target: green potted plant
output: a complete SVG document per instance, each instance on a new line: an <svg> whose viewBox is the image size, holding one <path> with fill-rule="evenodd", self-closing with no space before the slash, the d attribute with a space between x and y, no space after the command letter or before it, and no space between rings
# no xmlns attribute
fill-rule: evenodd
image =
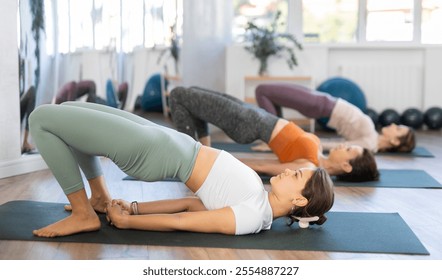
<svg viewBox="0 0 442 280"><path fill-rule="evenodd" d="M294 35L287 33L281 33L277 31L278 21L281 15L281 11L277 11L274 19L270 26L266 27L261 27L250 21L247 24L245 31L245 40L246 44L245 49L252 54L255 58L259 60L260 65L259 70L259 75L267 75L268 59L272 56L281 57L285 56L288 65L291 69L298 64L295 54L295 48L302 50L302 45L297 40Z"/></svg>

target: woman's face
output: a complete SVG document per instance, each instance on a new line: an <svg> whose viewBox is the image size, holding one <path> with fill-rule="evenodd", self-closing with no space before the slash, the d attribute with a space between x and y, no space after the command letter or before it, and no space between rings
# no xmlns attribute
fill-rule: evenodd
<svg viewBox="0 0 442 280"><path fill-rule="evenodd" d="M287 193L287 196L300 195L305 187L307 181L311 178L315 171L315 168L300 168L302 169L293 170L287 169L282 173L271 178L270 181L273 191L276 192L283 193L281 192Z"/></svg>
<svg viewBox="0 0 442 280"><path fill-rule="evenodd" d="M393 123L394 124L391 124L382 128L382 134L389 139L395 140L406 135L409 131L409 127L402 125L397 125Z"/></svg>
<svg viewBox="0 0 442 280"><path fill-rule="evenodd" d="M341 144L330 150L328 158L332 161L337 163L348 162L362 155L363 153L363 149L361 146L355 145L351 145Z"/></svg>

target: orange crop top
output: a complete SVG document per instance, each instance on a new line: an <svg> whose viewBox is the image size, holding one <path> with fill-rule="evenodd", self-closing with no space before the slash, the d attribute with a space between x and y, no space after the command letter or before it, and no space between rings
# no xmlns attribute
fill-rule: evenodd
<svg viewBox="0 0 442 280"><path fill-rule="evenodd" d="M305 159L313 163L317 166L319 166L318 154L320 142L319 138L314 134L306 132L292 122L290 122L270 141L269 146L276 155L281 163L290 162L299 159Z"/></svg>

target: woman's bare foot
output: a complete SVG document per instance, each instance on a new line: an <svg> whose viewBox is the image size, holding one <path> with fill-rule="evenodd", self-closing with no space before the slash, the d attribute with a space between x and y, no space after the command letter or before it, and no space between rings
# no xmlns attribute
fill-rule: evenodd
<svg viewBox="0 0 442 280"><path fill-rule="evenodd" d="M64 236L71 235L76 233L85 232L95 231L100 229L101 223L96 213L91 214L87 215L82 215L73 213L72 215L59 221L40 229L33 231L33 234L40 237L46 237L51 238L59 236Z"/></svg>
<svg viewBox="0 0 442 280"><path fill-rule="evenodd" d="M100 197L100 198L91 197L89 200L89 202L94 210L98 213L106 213L106 207L107 203L110 203L112 199ZM72 211L72 207L69 203L68 205L65 205L64 208L67 211Z"/></svg>
<svg viewBox="0 0 442 280"><path fill-rule="evenodd" d="M89 203L96 212L101 213L105 213L106 209L107 203L111 203L112 198L106 186L105 177L102 175L95 178L87 179L91 189L91 197L88 199ZM64 208L67 211L72 211L72 205L65 205Z"/></svg>

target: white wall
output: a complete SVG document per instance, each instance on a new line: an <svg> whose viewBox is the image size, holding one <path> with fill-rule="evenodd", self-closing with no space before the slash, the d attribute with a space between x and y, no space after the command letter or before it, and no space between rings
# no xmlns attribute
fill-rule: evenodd
<svg viewBox="0 0 442 280"><path fill-rule="evenodd" d="M428 108L436 105L438 106L442 106L442 47L427 47L424 56L424 63L425 67L424 74L424 90L423 107Z"/></svg>

